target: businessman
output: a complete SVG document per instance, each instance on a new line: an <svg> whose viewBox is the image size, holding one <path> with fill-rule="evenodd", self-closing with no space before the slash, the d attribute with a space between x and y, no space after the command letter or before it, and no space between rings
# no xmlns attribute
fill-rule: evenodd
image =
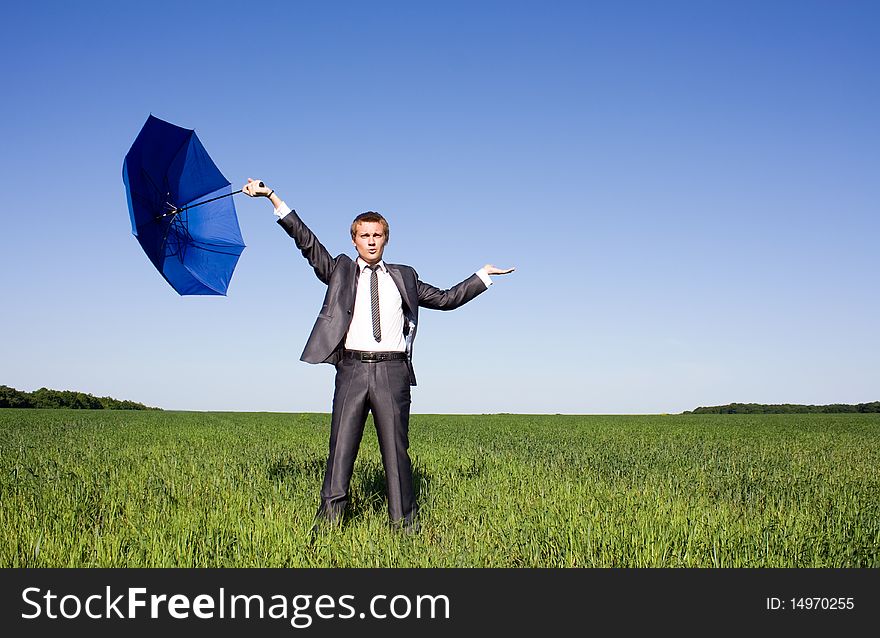
<svg viewBox="0 0 880 638"><path fill-rule="evenodd" d="M328 291L300 360L308 362L334 364L336 372L328 456L315 528L343 520L353 468L369 411L373 413L386 479L390 524L409 532L419 531L408 440L410 405L410 386L416 383L412 365L412 349L418 326L418 307L450 311L472 300L492 284L490 276L511 273L513 268L502 269L488 264L467 279L445 291L421 281L413 267L386 263L382 257L389 238L388 222L379 214L371 211L358 215L351 224L351 238L358 255L354 260L344 253L333 258L303 221L262 181L249 179L242 192L252 197L268 197L280 224L292 238Z"/></svg>

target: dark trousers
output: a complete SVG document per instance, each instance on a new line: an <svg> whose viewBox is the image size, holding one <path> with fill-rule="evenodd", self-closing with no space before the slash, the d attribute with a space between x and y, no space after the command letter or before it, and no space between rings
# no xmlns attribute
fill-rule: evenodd
<svg viewBox="0 0 880 638"><path fill-rule="evenodd" d="M392 523L412 522L416 514L411 463L408 453L408 430L411 395L409 371L405 360L368 362L344 358L337 364L329 449L318 517L333 520L340 520L348 501L349 488L355 460L362 437L368 413L372 412L376 428L386 479L389 515Z"/></svg>

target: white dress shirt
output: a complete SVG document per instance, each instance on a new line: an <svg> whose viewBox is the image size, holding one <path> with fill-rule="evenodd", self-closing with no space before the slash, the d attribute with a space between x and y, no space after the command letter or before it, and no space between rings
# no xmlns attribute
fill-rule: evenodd
<svg viewBox="0 0 880 638"><path fill-rule="evenodd" d="M401 295L382 260L377 271L381 341L376 341L373 335L370 281L373 272L364 260L358 257L356 261L360 273L357 284L355 301L352 319L345 341L345 348L351 350L405 352L405 341L403 332L404 320Z"/></svg>

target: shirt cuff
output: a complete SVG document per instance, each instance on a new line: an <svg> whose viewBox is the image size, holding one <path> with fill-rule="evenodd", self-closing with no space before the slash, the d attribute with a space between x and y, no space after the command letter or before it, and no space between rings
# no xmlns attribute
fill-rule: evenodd
<svg viewBox="0 0 880 638"><path fill-rule="evenodd" d="M492 281L490 277L485 268L481 268L475 273L483 282L487 288L492 285Z"/></svg>
<svg viewBox="0 0 880 638"><path fill-rule="evenodd" d="M292 211L287 204L282 200L279 207L274 209L274 213L279 219L284 217Z"/></svg>

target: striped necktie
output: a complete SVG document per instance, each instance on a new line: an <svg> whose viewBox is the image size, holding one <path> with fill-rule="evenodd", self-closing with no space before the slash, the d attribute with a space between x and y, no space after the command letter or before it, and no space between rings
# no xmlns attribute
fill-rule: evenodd
<svg viewBox="0 0 880 638"><path fill-rule="evenodd" d="M379 268L379 264L372 266L366 266L371 270L370 285L372 320L373 335L376 342L381 342L381 336L378 281L377 271Z"/></svg>

